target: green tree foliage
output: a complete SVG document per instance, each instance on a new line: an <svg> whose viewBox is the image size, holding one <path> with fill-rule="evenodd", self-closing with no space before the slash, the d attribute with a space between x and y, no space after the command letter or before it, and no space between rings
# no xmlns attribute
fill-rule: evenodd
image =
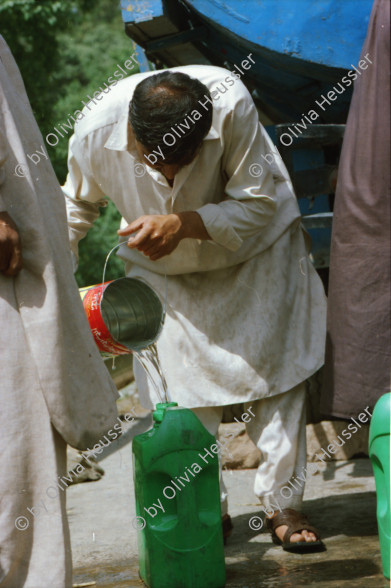
<svg viewBox="0 0 391 588"><path fill-rule="evenodd" d="M73 121L69 118L75 111L83 108L82 100L87 101L87 96L93 94L134 51L134 44L125 34L118 2L111 0L73 0L69 1L25 0L0 0L0 30L10 47L21 71L37 122L44 137L60 124ZM105 258L108 252L118 241L116 231L119 226L120 216L111 202L102 211L99 218L79 247L79 267L76 278L80 287L96 283L101 280ZM68 131L69 135L61 138L55 146L45 145L60 183L64 183L66 177L68 141L72 131ZM123 263L113 254L108 267L107 280L123 275Z"/></svg>
<svg viewBox="0 0 391 588"><path fill-rule="evenodd" d="M59 67L61 74L61 91L56 102L55 116L52 120L52 127L68 120L69 114L73 114L75 110L83 108L82 100L88 103L88 95L92 96L114 72L117 68L117 62L122 66L124 62L134 51L134 43L124 34L124 28L118 3L111 0L99 0L94 3L94 9L85 12L79 24L64 32L58 36L60 56ZM63 139L54 148L54 157L50 155L60 181L65 180L66 170L67 140Z"/></svg>
<svg viewBox="0 0 391 588"><path fill-rule="evenodd" d="M58 65L60 58L58 36L64 28L74 26L80 17L80 10L87 8L90 2L74 1L64 2L60 1L18 0L0 0L0 32L10 47L21 72L38 123L44 135L50 128L50 124L56 101L60 95L58 86L61 77L58 73Z"/></svg>
<svg viewBox="0 0 391 588"><path fill-rule="evenodd" d="M100 283L102 279L105 260L108 253L118 242L117 229L120 223L120 215L110 200L107 207L101 209L101 215L89 232L86 238L81 241L79 245L79 266L76 274L76 278L80 286L86 286ZM116 257L116 253L113 252L108 263L105 277L105 281L119 277L124 276L123 262Z"/></svg>
<svg viewBox="0 0 391 588"><path fill-rule="evenodd" d="M118 3L109 0L99 0L78 25L58 36L61 58L60 62L63 90L56 104L56 122L68 121L68 114L83 107L81 100L88 101L87 95L91 96L113 73L134 51L134 45L125 34ZM79 247L79 268L76 274L76 278L80 286L84 286L97 283L101 280L105 258L109 250L118 242L117 231L120 221L120 215L110 201L106 208L101 209L101 215ZM55 148L52 160L61 183L65 180L67 151L67 140L63 139ZM124 275L123 263L113 254L108 265L107 279L112 279Z"/></svg>

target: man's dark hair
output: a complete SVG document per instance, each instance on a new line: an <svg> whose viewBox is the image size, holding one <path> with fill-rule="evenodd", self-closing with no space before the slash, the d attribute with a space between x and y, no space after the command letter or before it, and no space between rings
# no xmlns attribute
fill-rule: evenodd
<svg viewBox="0 0 391 588"><path fill-rule="evenodd" d="M165 156L164 164L180 163L184 164L192 159L195 152L210 129L212 121L213 110L211 98L208 88L198 80L180 72L165 71L147 77L136 86L132 99L129 105L129 121L137 140L151 152L159 146ZM194 119L191 114L195 109L202 115L198 120ZM166 143L163 139L168 132L172 135L166 138ZM175 126L183 122L182 126ZM175 143L172 137L176 138Z"/></svg>

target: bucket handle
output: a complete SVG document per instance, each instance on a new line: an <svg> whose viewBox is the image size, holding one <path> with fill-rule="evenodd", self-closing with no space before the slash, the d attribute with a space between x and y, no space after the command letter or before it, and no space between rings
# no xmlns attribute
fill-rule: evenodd
<svg viewBox="0 0 391 588"><path fill-rule="evenodd" d="M106 258L103 271L102 282L102 294L105 280L106 268L110 257L113 252L121 246L125 244L124 240L114 246L109 252L106 257ZM165 280L165 291L163 305L163 322L162 320L163 324L165 319L166 314L167 298L168 285L167 274L164 274Z"/></svg>

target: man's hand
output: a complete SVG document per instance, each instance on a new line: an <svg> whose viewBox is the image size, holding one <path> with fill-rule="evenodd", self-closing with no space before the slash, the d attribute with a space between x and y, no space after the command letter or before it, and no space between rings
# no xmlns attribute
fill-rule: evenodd
<svg viewBox="0 0 391 588"><path fill-rule="evenodd" d="M10 216L5 212L0 212L0 272L7 276L16 276L22 267L21 243L17 227Z"/></svg>
<svg viewBox="0 0 391 588"><path fill-rule="evenodd" d="M118 231L118 235L125 236L137 232L137 235L128 239L128 247L137 249L142 252L153 261L157 260L173 252L183 238L210 239L202 220L199 214L194 211L190 211L176 214L162 215L148 215L140 217L125 228Z"/></svg>

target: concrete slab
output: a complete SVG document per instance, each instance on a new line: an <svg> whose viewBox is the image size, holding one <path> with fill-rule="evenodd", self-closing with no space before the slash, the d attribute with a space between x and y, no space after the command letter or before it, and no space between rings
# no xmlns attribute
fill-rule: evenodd
<svg viewBox="0 0 391 588"><path fill-rule="evenodd" d="M295 588L315 586L319 588L382 588L390 585L382 576L376 521L376 495L371 466L368 459L358 459L350 461L332 462L308 478L305 494L304 510L313 524L321 530L327 550L322 553L302 555L287 553L272 543L268 533L251 530L249 523L251 517L259 515L259 507L252 491L255 470L225 471L224 477L229 493L229 511L233 519L234 529L226 547L227 588L247 588L272 587ZM96 586L102 588L134 588L144 586L138 577L137 543L136 532L132 524L135 516L134 492L132 474L131 443L133 436L147 430L152 423L149 414L132 423L120 439L111 443L98 458L106 473L99 482L89 482L70 487L68 491L68 506L74 566L74 586Z"/></svg>

